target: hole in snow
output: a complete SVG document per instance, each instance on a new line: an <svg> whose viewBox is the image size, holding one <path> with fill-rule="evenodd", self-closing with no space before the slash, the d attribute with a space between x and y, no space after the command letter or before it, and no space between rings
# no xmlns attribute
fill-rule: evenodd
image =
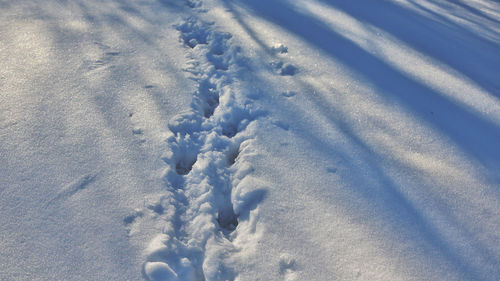
<svg viewBox="0 0 500 281"><path fill-rule="evenodd" d="M192 160L188 159L181 159L176 165L176 172L180 175L185 175L189 173L191 171L192 167L196 161L196 158Z"/></svg>
<svg viewBox="0 0 500 281"><path fill-rule="evenodd" d="M154 212L159 215L163 214L164 212L164 207L160 204L162 203L156 203L158 204L150 205L149 204L148 209L152 210Z"/></svg>
<svg viewBox="0 0 500 281"><path fill-rule="evenodd" d="M288 64L286 64L281 68L280 75L285 76L292 76L296 74L297 72L297 68L295 66Z"/></svg>
<svg viewBox="0 0 500 281"><path fill-rule="evenodd" d="M236 134L238 131L237 127L233 124L228 124L224 126L223 126L222 130L222 134L227 137L230 138L231 138L236 135Z"/></svg>
<svg viewBox="0 0 500 281"><path fill-rule="evenodd" d="M219 212L218 216L217 221L220 227L224 230L231 232L235 230L238 225L238 221L237 216L233 213L235 212L229 212L232 214L226 214L223 212Z"/></svg>
<svg viewBox="0 0 500 281"><path fill-rule="evenodd" d="M229 165L233 165L236 161L236 160L239 155L239 147L236 147L236 149L230 149L228 154L227 157Z"/></svg>
<svg viewBox="0 0 500 281"><path fill-rule="evenodd" d="M206 106L204 110L204 114L205 118L208 118L212 116L215 110L219 104L219 97L218 95L214 93L206 98Z"/></svg>
<svg viewBox="0 0 500 281"><path fill-rule="evenodd" d="M125 217L123 221L125 225L127 225L131 224L138 218L143 216L143 212L138 210L135 211L135 212Z"/></svg>

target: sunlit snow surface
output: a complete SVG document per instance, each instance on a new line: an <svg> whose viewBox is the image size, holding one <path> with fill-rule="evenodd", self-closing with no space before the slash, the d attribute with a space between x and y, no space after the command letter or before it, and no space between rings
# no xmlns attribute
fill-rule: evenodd
<svg viewBox="0 0 500 281"><path fill-rule="evenodd" d="M480 280L499 280L500 266L500 5L495 1L447 0L412 1L250 0L32 1L0 1L0 264L0 280Z"/></svg>

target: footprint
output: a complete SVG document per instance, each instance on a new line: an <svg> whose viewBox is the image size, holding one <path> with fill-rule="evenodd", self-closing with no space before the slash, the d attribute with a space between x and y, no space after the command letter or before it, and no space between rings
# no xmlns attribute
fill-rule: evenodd
<svg viewBox="0 0 500 281"><path fill-rule="evenodd" d="M283 61L278 61L276 62L272 62L271 65L275 72L282 76L291 76L295 75L298 71L298 69L294 66L290 64L282 62Z"/></svg>
<svg viewBox="0 0 500 281"><path fill-rule="evenodd" d="M227 155L227 159L229 166L231 166L236 163L236 161L240 153L240 146L238 145L239 146L232 148L233 147L229 147Z"/></svg>
<svg viewBox="0 0 500 281"><path fill-rule="evenodd" d="M168 128L175 134L180 133L178 134L184 135L199 131L202 121L195 111L191 110L191 111L176 115L169 120Z"/></svg>
<svg viewBox="0 0 500 281"><path fill-rule="evenodd" d="M219 91L215 85L207 80L201 81L198 87L198 91L193 99L192 106L199 109L199 110L203 111L203 115L205 118L209 118L213 115L215 110L219 104Z"/></svg>
<svg viewBox="0 0 500 281"><path fill-rule="evenodd" d="M133 129L132 132L133 134L137 135L141 135L143 134L143 130L140 128L135 128L137 129Z"/></svg>
<svg viewBox="0 0 500 281"><path fill-rule="evenodd" d="M285 281L292 281L297 279L296 266L296 262L294 258L291 255L287 254L281 254L280 256L279 267L280 273L284 278Z"/></svg>
<svg viewBox="0 0 500 281"><path fill-rule="evenodd" d="M203 3L199 0L185 0L186 5L191 8L199 8L202 4Z"/></svg>
<svg viewBox="0 0 500 281"><path fill-rule="evenodd" d="M191 170L197 159L196 158L182 157L176 164L176 172L180 175L187 175Z"/></svg>
<svg viewBox="0 0 500 281"><path fill-rule="evenodd" d="M337 172L337 168L333 167L327 167L326 169L328 173L333 173L333 174Z"/></svg>
<svg viewBox="0 0 500 281"><path fill-rule="evenodd" d="M212 64L216 70L218 70L227 71L229 68L229 63L227 58L223 56L218 56L210 53L206 55L208 59Z"/></svg>
<svg viewBox="0 0 500 281"><path fill-rule="evenodd" d="M135 140L138 144L142 144L146 142L146 138L143 136L143 130L140 128L136 128L132 130L132 132L136 137L137 135L137 139Z"/></svg>
<svg viewBox="0 0 500 281"><path fill-rule="evenodd" d="M298 70L296 67L290 64L285 64L280 70L280 75L285 76L292 76L296 74Z"/></svg>
<svg viewBox="0 0 500 281"><path fill-rule="evenodd" d="M211 34L210 39L210 51L206 55L208 61L212 63L212 64L216 70L221 70L225 71L229 69L231 55L226 54L226 52L229 48L228 40L233 36L230 33L216 32Z"/></svg>
<svg viewBox="0 0 500 281"><path fill-rule="evenodd" d="M258 111L251 112L245 108L240 108L234 105L231 105L231 110L225 114L219 121L221 128L221 134L229 138L233 137L240 132L246 129L249 124L263 113Z"/></svg>
<svg viewBox="0 0 500 281"><path fill-rule="evenodd" d="M216 219L219 225L224 231L225 232L231 232L235 230L238 225L238 218L237 216L232 209L233 208L227 208L227 210L221 210L218 214Z"/></svg>
<svg viewBox="0 0 500 281"><path fill-rule="evenodd" d="M143 217L144 213L141 210L137 209L135 211L129 215L125 217L123 221L126 226L130 225L130 224L134 223L137 218Z"/></svg>
<svg viewBox="0 0 500 281"><path fill-rule="evenodd" d="M162 202L157 202L159 203L149 205L146 207L158 215L162 215L165 211L165 207L162 204Z"/></svg>
<svg viewBox="0 0 500 281"><path fill-rule="evenodd" d="M228 33L222 32L216 32L211 36L210 53L212 54L220 56L224 54L229 48L228 40L232 38L232 35Z"/></svg>
<svg viewBox="0 0 500 281"><path fill-rule="evenodd" d="M271 50L275 53L280 54L284 54L288 53L288 49L285 45L281 44L275 44L275 45L271 47Z"/></svg>
<svg viewBox="0 0 500 281"><path fill-rule="evenodd" d="M206 107L204 110L204 115L207 119L208 118L214 114L216 108L218 107L219 103L219 94L214 91L208 95L204 96L206 97Z"/></svg>
<svg viewBox="0 0 500 281"><path fill-rule="evenodd" d="M230 138L234 137L238 132L238 130L237 125L230 123L226 124L222 127L222 134L227 137Z"/></svg>
<svg viewBox="0 0 500 281"><path fill-rule="evenodd" d="M138 223L138 219L143 218L144 214L144 212L143 211L139 209L135 209L132 213L128 215L123 219L123 223L125 227L126 231L128 235L131 235L138 229L136 228L141 227L135 224Z"/></svg>
<svg viewBox="0 0 500 281"><path fill-rule="evenodd" d="M289 98L295 96L297 93L293 91L285 91L287 92L283 92L282 95L283 96Z"/></svg>
<svg viewBox="0 0 500 281"><path fill-rule="evenodd" d="M196 18L190 16L185 22L181 24L176 27L181 33L181 38L185 44L192 48L196 47L199 44L207 44L208 42L209 31L207 27L202 25Z"/></svg>

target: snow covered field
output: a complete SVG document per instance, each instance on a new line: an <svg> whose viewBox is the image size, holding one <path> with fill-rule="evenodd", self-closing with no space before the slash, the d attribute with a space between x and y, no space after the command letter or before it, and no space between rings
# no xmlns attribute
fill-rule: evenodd
<svg viewBox="0 0 500 281"><path fill-rule="evenodd" d="M0 1L0 280L487 280L500 280L500 3L489 0L397 0L375 1L321 0L91 0Z"/></svg>

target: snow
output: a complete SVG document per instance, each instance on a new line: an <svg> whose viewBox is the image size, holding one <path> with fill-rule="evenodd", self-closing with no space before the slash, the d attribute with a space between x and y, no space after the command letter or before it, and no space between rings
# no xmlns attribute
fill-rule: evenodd
<svg viewBox="0 0 500 281"><path fill-rule="evenodd" d="M220 0L62 1L50 0L39 3L20 1L0 3L0 193L0 280L481 280L496 280L500 274L500 79L500 4L485 0L434 1Z"/></svg>

